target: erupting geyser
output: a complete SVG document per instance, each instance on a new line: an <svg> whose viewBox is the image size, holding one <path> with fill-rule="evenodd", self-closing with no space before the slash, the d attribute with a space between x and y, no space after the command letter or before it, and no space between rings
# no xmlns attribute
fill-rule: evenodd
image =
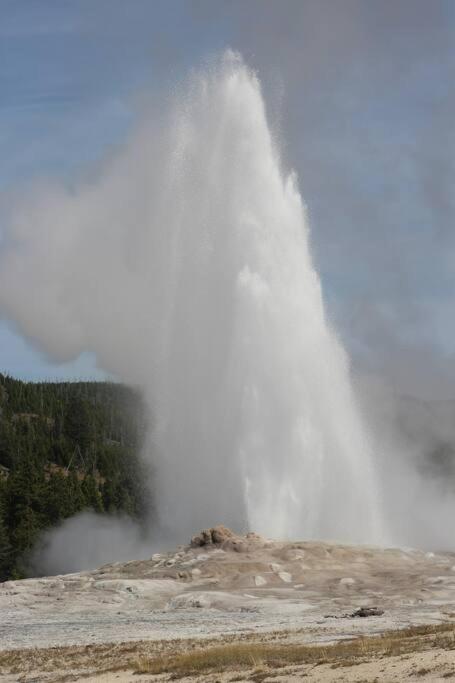
<svg viewBox="0 0 455 683"><path fill-rule="evenodd" d="M352 396L346 357L326 321L319 280L311 261L305 212L293 175L284 179L267 122L258 80L237 58L228 57L221 69L198 78L179 115L170 184L172 200L167 221L173 247L166 270L168 299L163 361L157 373L163 404L160 443L164 459L160 507L174 527L189 526L189 531L219 519L238 527L243 515L252 529L278 537L328 537L370 540L378 535L378 512L369 445Z"/></svg>
<svg viewBox="0 0 455 683"><path fill-rule="evenodd" d="M155 498L162 526L185 539L195 529L221 522L239 529L248 527L271 536L373 541L381 540L381 519L370 445L353 397L347 358L326 319L319 280L311 261L305 212L293 174L285 178L267 122L259 82L237 56L228 52L217 66L195 76L163 128L154 123L144 124L120 157L110 162L99 179L70 192L48 187L13 216L11 244L3 250L0 281L0 304L28 335L57 357L69 357L85 349L95 350L101 365L127 381L143 384L154 413Z"/></svg>

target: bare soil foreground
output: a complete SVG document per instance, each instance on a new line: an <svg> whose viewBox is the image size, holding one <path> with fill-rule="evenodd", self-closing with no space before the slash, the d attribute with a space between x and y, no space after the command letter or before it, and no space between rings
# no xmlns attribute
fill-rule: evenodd
<svg viewBox="0 0 455 683"><path fill-rule="evenodd" d="M110 681L139 683L156 680L245 681L442 681L455 679L455 553L435 554L418 551L309 542L293 543L273 542L251 534L240 538L221 526L195 536L190 546L180 547L175 553L157 554L148 560L109 565L89 572L0 584L0 680L5 681Z"/></svg>

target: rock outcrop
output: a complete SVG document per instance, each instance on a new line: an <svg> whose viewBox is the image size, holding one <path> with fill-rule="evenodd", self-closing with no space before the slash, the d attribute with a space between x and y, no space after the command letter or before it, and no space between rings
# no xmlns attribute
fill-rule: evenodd
<svg viewBox="0 0 455 683"><path fill-rule="evenodd" d="M253 547L264 546L264 539L258 535L250 532L244 536L238 535L223 525L217 526L203 530L191 538L190 547L194 548L215 546L224 550L230 550L236 552L247 552Z"/></svg>
<svg viewBox="0 0 455 683"><path fill-rule="evenodd" d="M236 537L236 535L228 528L222 525L220 525L200 531L199 533L192 537L190 544L191 547L202 547L214 545L221 545L228 540Z"/></svg>

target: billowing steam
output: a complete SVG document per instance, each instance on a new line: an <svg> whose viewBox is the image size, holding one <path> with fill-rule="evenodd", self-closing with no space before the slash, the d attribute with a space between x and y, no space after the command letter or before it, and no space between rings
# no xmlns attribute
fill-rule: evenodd
<svg viewBox="0 0 455 683"><path fill-rule="evenodd" d="M29 560L29 569L32 574L45 575L60 574L95 568L107 563L119 562L150 557L153 550L153 542L135 522L126 517L101 515L86 511L66 520L63 524L44 533Z"/></svg>
<svg viewBox="0 0 455 683"><path fill-rule="evenodd" d="M186 538L194 529L219 522L280 537L318 537L375 542L387 541L381 490L381 464L375 463L371 442L356 405L346 356L326 319L318 276L312 265L305 212L294 175L285 176L267 122L259 82L238 56L228 52L218 64L193 77L161 123L149 116L118 156L108 162L98 176L69 189L59 185L40 187L11 210L8 234L0 262L0 310L14 321L25 334L57 359L70 359L85 350L94 351L101 366L127 382L142 386L154 415L155 491L160 527L176 538Z"/></svg>

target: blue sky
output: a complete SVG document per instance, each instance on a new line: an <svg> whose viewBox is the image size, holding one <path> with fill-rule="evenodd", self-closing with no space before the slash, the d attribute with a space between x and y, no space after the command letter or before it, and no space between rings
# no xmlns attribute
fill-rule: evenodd
<svg viewBox="0 0 455 683"><path fill-rule="evenodd" d="M186 0L0 0L0 207L13 194L40 177L72 178L120 145L137 118L142 97L159 96L207 57L228 47L240 50L262 79L270 119L283 144L285 165L296 169L311 218L313 251L322 279L328 310L359 371L384 375L403 393L428 394L437 397L455 397L454 222L455 141L453 121L455 112L455 4L449 0L354 1L310 0ZM67 365L57 365L16 334L10 321L0 322L0 369L25 378L102 376L93 357L87 354Z"/></svg>

